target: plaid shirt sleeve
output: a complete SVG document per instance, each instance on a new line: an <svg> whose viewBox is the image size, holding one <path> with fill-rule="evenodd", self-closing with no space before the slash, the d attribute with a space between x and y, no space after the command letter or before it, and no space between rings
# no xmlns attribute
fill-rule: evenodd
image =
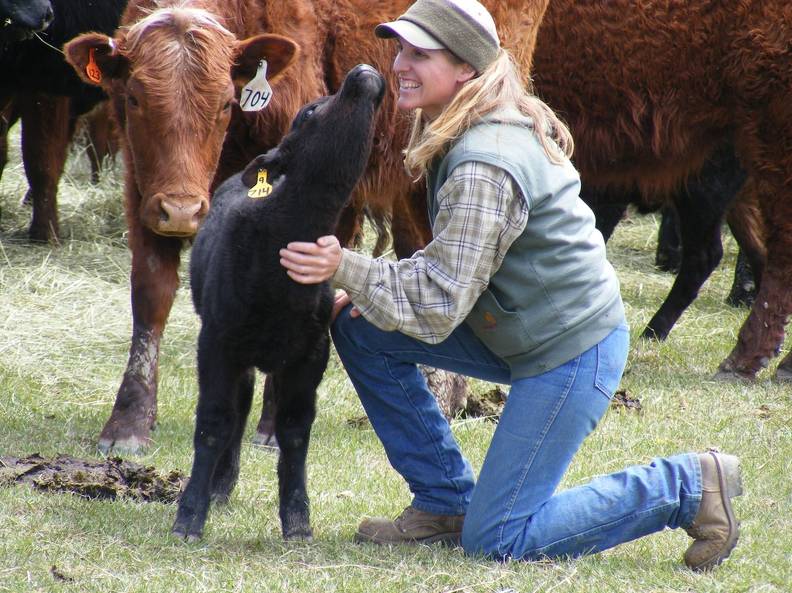
<svg viewBox="0 0 792 593"><path fill-rule="evenodd" d="M512 176L496 166L473 161L464 163L455 168L437 195L439 210L433 226L433 241L409 258L396 261L370 257L345 249L341 263L333 279L334 287L346 290L354 304L368 321L386 332L396 330L426 342L435 343L442 341L466 318L480 295L486 288L492 275L498 270L509 247L522 232L528 220L528 206Z"/></svg>

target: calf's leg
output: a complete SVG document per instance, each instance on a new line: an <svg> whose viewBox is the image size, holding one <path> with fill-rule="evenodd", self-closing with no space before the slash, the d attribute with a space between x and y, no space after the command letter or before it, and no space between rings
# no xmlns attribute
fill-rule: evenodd
<svg viewBox="0 0 792 593"><path fill-rule="evenodd" d="M229 445L219 460L212 479L211 494L212 500L217 503L227 503L238 479L240 466L240 455L241 443L247 418L250 411L254 386L254 369L250 369L239 378L236 388L236 421Z"/></svg>
<svg viewBox="0 0 792 593"><path fill-rule="evenodd" d="M280 448L280 454L277 467L279 486L279 511L284 539L312 539L309 515L309 502L306 483L306 460L311 428L315 415L316 391L327 364L329 348L329 338L325 335L319 355L293 365L273 374L273 386L277 404L276 434Z"/></svg>
<svg viewBox="0 0 792 593"><path fill-rule="evenodd" d="M194 440L194 458L189 482L180 499L172 533L177 537L195 541L201 538L209 509L213 487L219 485L215 480L215 474L221 461L237 460L237 470L226 467L220 470L221 482L227 485L227 479L238 473L238 447L234 450L240 426L244 426L250 402L249 377L244 371L236 369L226 357L209 330L204 326L199 335L198 350L199 399L197 407Z"/></svg>

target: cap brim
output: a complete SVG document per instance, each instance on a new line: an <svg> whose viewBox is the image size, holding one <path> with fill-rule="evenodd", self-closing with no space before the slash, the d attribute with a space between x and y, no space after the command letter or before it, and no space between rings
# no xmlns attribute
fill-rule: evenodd
<svg viewBox="0 0 792 593"><path fill-rule="evenodd" d="M405 40L412 45L419 48L428 50L445 49L445 46L419 26L405 20L396 20L396 21L380 24L375 29L376 36L383 38L399 37Z"/></svg>

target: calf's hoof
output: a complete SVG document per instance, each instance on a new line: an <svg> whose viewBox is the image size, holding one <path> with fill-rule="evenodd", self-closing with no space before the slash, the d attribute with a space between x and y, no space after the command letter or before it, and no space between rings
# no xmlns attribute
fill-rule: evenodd
<svg viewBox="0 0 792 593"><path fill-rule="evenodd" d="M313 536L311 528L308 526L306 527L294 528L288 531L284 531L283 536L284 540L289 541L302 541L309 542L313 541Z"/></svg>
<svg viewBox="0 0 792 593"><path fill-rule="evenodd" d="M252 441L254 445L275 451L279 450L279 445L274 432L264 431L259 430L253 437Z"/></svg>
<svg viewBox="0 0 792 593"><path fill-rule="evenodd" d="M199 526L195 524L195 520L183 519L177 518L171 530L171 534L176 538L190 543L194 543L200 541L203 535L203 525Z"/></svg>

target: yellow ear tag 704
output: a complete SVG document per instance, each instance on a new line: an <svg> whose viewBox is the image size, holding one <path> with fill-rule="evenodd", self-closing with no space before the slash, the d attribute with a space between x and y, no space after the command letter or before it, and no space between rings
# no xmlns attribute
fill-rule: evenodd
<svg viewBox="0 0 792 593"><path fill-rule="evenodd" d="M97 84L101 82L102 78L102 73L95 61L95 48L89 48L89 61L85 69L87 77L93 82Z"/></svg>
<svg viewBox="0 0 792 593"><path fill-rule="evenodd" d="M258 169L256 183L248 192L248 197L256 199L268 197L271 193L273 188L271 184L269 184L267 178L268 174L266 169Z"/></svg>

